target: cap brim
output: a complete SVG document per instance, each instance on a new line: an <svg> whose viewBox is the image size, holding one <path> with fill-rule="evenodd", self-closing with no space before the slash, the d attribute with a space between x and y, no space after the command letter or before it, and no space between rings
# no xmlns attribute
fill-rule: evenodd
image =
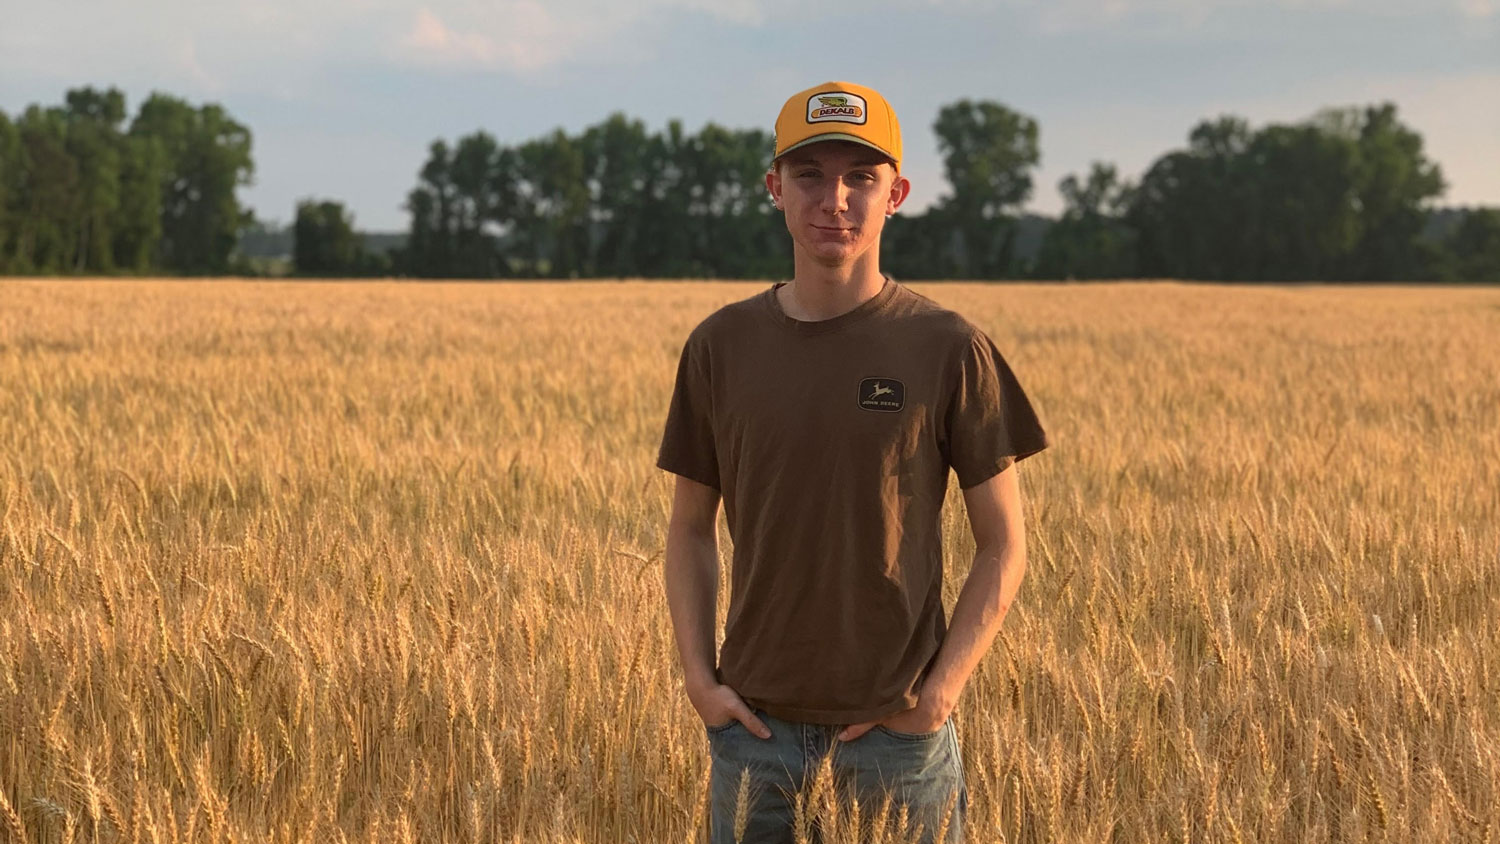
<svg viewBox="0 0 1500 844"><path fill-rule="evenodd" d="M847 133L826 133L816 135L793 144L773 157L772 164L790 152L818 142L841 140L856 143L867 147L879 153L891 161L895 167L899 170L899 161L893 157L890 153L867 140Z"/></svg>

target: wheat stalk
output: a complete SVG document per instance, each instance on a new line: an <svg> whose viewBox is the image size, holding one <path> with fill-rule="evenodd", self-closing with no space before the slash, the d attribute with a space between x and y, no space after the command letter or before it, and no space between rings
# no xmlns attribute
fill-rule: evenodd
<svg viewBox="0 0 1500 844"><path fill-rule="evenodd" d="M5 789L0 788L0 817L9 836L17 844L28 844L29 839L20 817L6 795Z"/></svg>

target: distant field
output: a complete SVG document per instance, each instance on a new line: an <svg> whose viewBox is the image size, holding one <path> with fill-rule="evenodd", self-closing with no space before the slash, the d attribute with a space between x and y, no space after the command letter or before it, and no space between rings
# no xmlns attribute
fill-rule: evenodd
<svg viewBox="0 0 1500 844"><path fill-rule="evenodd" d="M703 822L707 764L704 730L682 694L660 574L671 479L653 465L681 342L715 307L762 290L762 283L329 283L0 281L0 838L24 841L690 842ZM1055 445L1019 467L1028 507L1030 568L1016 604L956 713L969 781L971 842L1500 840L1500 290L1196 286L1173 284L911 284L986 328L1021 377ZM955 481L950 481L946 544L950 608L973 551ZM847 811L824 818L847 832Z"/></svg>

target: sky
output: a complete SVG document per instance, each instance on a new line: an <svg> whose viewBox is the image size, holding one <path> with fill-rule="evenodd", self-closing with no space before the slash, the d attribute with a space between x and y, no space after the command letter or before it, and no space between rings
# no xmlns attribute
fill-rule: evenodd
<svg viewBox="0 0 1500 844"><path fill-rule="evenodd" d="M252 130L256 173L240 195L261 220L288 222L302 197L345 201L362 230L403 231L410 221L402 206L432 141L487 130L503 143L518 143L560 128L575 133L619 110L657 130L677 118L691 131L708 122L769 131L782 102L797 91L831 79L873 86L891 101L902 127L912 211L928 206L947 190L932 125L941 106L962 99L992 99L1039 121L1041 158L1029 211L1059 213L1058 180L1105 160L1135 178L1161 154L1182 146L1195 123L1222 114L1239 114L1256 125L1300 121L1324 107L1395 102L1402 120L1419 131L1449 185L1439 205L1500 205L1500 0L867 0L863 2L783 0L426 0L258 0L252 3L191 0L0 0L0 109L14 116L31 103L59 104L69 87L114 86L126 92L131 113L152 90L222 106Z"/></svg>

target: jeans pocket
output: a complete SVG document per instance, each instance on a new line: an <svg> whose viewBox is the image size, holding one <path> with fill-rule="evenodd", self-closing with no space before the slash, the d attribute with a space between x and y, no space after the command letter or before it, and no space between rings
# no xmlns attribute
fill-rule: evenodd
<svg viewBox="0 0 1500 844"><path fill-rule="evenodd" d="M710 735L716 735L724 732L740 722L736 719L732 719L728 722L721 725L705 725L706 732Z"/></svg>
<svg viewBox="0 0 1500 844"><path fill-rule="evenodd" d="M946 725L946 721L944 725L933 731L926 733L908 733L895 730L880 724L875 725L873 729L900 741L918 742L931 741L942 734Z"/></svg>

